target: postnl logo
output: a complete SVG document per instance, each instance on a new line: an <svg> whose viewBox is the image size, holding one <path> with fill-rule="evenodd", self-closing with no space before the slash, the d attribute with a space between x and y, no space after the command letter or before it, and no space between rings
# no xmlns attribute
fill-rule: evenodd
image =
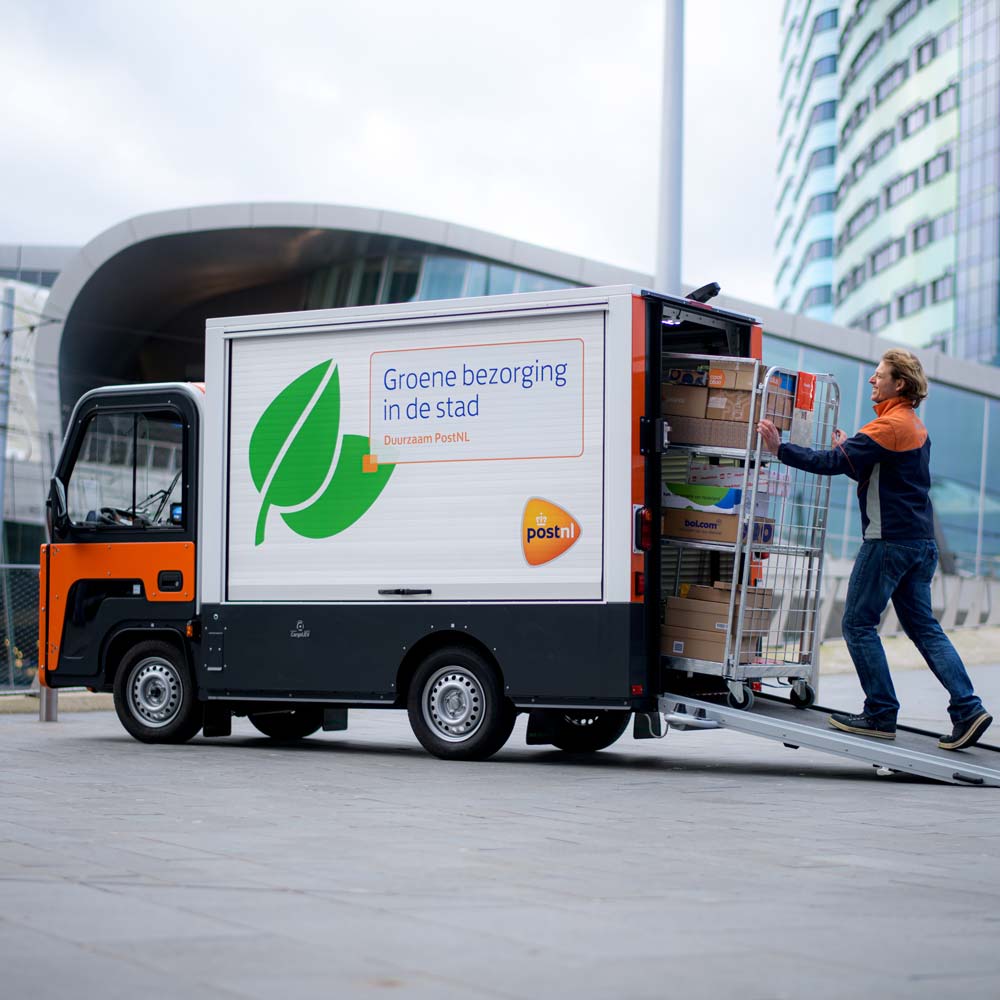
<svg viewBox="0 0 1000 1000"><path fill-rule="evenodd" d="M535 497L527 502L523 514L521 535L524 556L529 565L536 566L546 563L558 557L574 545L581 535L580 525L568 512L558 505L544 499Z"/></svg>

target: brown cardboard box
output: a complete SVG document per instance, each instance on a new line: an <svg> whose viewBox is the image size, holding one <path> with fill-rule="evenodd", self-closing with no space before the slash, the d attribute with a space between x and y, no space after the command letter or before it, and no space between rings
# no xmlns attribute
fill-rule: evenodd
<svg viewBox="0 0 1000 1000"><path fill-rule="evenodd" d="M661 653L670 656L679 656L716 662L721 662L725 654L726 638L725 633L717 633L683 627L671 627L663 626L661 630ZM739 658L741 662L748 662L757 652L757 640L752 637L744 637L739 650Z"/></svg>
<svg viewBox="0 0 1000 1000"><path fill-rule="evenodd" d="M661 388L662 409L664 414L685 416L696 418L704 418L706 414L707 387L668 383L662 383Z"/></svg>
<svg viewBox="0 0 1000 1000"><path fill-rule="evenodd" d="M665 623L667 628L675 624L684 627L713 632L726 632L728 628L728 602L702 601L690 598L667 597ZM743 634L766 632L771 618L770 612L766 610L757 610L747 607L743 619ZM739 609L739 602L734 609L734 627Z"/></svg>
<svg viewBox="0 0 1000 1000"><path fill-rule="evenodd" d="M731 543L736 542L740 516L736 514L725 514L707 513L690 509L668 508L662 511L662 533L669 537L692 540ZM773 539L774 521L770 519L757 519L754 523L754 541L763 544L769 544Z"/></svg>
<svg viewBox="0 0 1000 1000"><path fill-rule="evenodd" d="M670 427L670 443L686 444L735 449L746 451L748 426L746 422L739 422L680 416L671 416L668 420ZM756 435L755 430L751 439L751 447L756 447Z"/></svg>
<svg viewBox="0 0 1000 1000"><path fill-rule="evenodd" d="M733 389L708 389L705 413L706 418L711 420L740 421L745 425L750 418L751 404L754 399L753 393L749 391ZM753 419L755 423L759 418L760 410L760 397L757 396Z"/></svg>
<svg viewBox="0 0 1000 1000"><path fill-rule="evenodd" d="M754 381L755 365L751 358L745 362L727 361L713 361L710 365L708 379L709 388L748 390L754 390Z"/></svg>
<svg viewBox="0 0 1000 1000"><path fill-rule="evenodd" d="M729 583L716 582L713 586L708 586L691 584L681 590L684 596L699 603L716 602L728 605L732 588ZM773 588L749 587L745 591L748 608L768 610L772 616L775 609ZM740 603L741 591L737 591L737 607Z"/></svg>

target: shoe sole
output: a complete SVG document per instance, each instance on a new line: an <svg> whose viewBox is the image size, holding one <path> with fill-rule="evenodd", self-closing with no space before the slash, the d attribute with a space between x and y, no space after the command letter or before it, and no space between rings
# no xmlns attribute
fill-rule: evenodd
<svg viewBox="0 0 1000 1000"><path fill-rule="evenodd" d="M829 718L827 724L836 729L853 734L873 737L885 740L894 740L896 736L895 732L890 732L852 727Z"/></svg>
<svg viewBox="0 0 1000 1000"><path fill-rule="evenodd" d="M939 749L956 750L975 744L993 721L992 716L984 714L975 721L967 732L958 741L950 742L943 739L938 742Z"/></svg>

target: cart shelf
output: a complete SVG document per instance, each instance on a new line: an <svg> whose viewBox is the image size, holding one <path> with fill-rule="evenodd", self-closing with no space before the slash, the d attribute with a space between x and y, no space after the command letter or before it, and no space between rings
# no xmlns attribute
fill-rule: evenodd
<svg viewBox="0 0 1000 1000"><path fill-rule="evenodd" d="M751 546L741 545L741 551L751 551L755 555L764 553L777 555L804 556L819 554L822 550L822 546L811 546L775 543L758 543ZM738 547L735 543L703 541L664 537L660 540L662 545L677 548L734 553Z"/></svg>
<svg viewBox="0 0 1000 1000"><path fill-rule="evenodd" d="M748 455L745 449L688 444L670 443L667 447L667 451L702 455L708 457L730 458L740 461L748 461ZM767 464L775 459L768 453L761 453L760 458L761 464ZM756 456L751 455L749 459L751 463L755 460Z"/></svg>

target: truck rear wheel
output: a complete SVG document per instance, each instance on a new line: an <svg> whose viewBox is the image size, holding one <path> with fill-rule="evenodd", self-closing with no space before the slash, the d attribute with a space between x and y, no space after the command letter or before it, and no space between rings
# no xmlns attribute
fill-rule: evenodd
<svg viewBox="0 0 1000 1000"><path fill-rule="evenodd" d="M183 743L196 735L203 725L203 705L197 700L193 676L181 652L169 643L151 640L137 644L122 659L114 679L114 701L116 712L125 729L137 740L148 743Z"/></svg>
<svg viewBox="0 0 1000 1000"><path fill-rule="evenodd" d="M303 706L291 710L248 714L248 719L259 732L275 740L288 741L306 738L320 729L323 721L323 709L312 706Z"/></svg>
<svg viewBox="0 0 1000 1000"><path fill-rule="evenodd" d="M551 722L553 734L552 743L557 747L568 752L594 752L604 749L617 741L625 731L631 718L631 713L627 711L599 710L588 711L554 712Z"/></svg>
<svg viewBox="0 0 1000 1000"><path fill-rule="evenodd" d="M418 668L409 689L408 712L412 730L426 750L442 759L481 760L490 757L505 744L513 728L517 711L504 695L499 678L490 665L477 652L460 647L448 647L430 654Z"/></svg>

